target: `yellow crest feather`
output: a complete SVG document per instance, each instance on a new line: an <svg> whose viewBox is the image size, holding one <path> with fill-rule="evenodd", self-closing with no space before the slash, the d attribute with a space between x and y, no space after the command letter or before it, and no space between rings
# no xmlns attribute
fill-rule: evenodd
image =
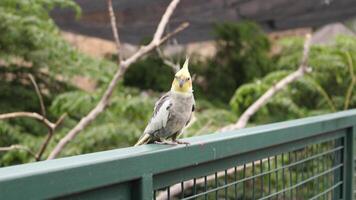
<svg viewBox="0 0 356 200"><path fill-rule="evenodd" d="M192 92L192 82L188 67L189 63L189 57L187 57L184 63L182 68L175 74L175 77L173 81L171 90L173 91L180 92Z"/></svg>
<svg viewBox="0 0 356 200"><path fill-rule="evenodd" d="M176 76L181 76L190 77L189 68L188 70L189 61L189 57L187 57L184 63L182 68L176 73Z"/></svg>

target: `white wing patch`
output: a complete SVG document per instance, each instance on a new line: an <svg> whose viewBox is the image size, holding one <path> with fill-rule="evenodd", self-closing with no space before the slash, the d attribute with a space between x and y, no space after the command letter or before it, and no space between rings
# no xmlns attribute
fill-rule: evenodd
<svg viewBox="0 0 356 200"><path fill-rule="evenodd" d="M145 131L147 133L151 133L162 128L166 127L167 121L168 121L169 113L170 112L168 108L170 105L170 100L166 100L162 105L154 116L151 120L147 127Z"/></svg>

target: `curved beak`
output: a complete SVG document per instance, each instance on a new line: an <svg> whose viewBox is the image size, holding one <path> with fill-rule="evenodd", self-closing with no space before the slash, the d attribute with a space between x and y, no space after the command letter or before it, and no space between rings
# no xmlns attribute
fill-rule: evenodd
<svg viewBox="0 0 356 200"><path fill-rule="evenodd" d="M184 79L180 79L179 82L179 87L182 88L185 82L185 80Z"/></svg>

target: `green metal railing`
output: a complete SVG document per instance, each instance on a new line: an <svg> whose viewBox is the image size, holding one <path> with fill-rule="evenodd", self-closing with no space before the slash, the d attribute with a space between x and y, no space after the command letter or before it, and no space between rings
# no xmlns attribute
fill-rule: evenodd
<svg viewBox="0 0 356 200"><path fill-rule="evenodd" d="M233 131L190 138L186 139L191 145L170 146L153 144L89 154L4 168L0 168L0 199L141 199L299 199L340 199L349 200L356 196L355 181L355 165L356 109L332 114L284 122Z"/></svg>

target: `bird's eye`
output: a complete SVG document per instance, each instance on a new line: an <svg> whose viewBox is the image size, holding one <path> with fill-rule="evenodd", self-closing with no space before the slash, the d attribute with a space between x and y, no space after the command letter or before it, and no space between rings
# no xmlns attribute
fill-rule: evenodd
<svg viewBox="0 0 356 200"><path fill-rule="evenodd" d="M189 81L190 79L190 77L189 77L185 80Z"/></svg>

